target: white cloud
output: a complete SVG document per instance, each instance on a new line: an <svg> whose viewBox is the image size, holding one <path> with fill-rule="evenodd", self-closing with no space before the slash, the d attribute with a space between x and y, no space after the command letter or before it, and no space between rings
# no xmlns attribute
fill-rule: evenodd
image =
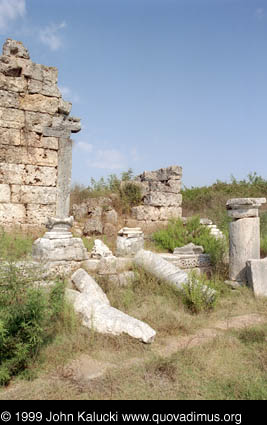
<svg viewBox="0 0 267 425"><path fill-rule="evenodd" d="M24 16L26 12L26 0L0 0L0 31L3 32L7 30L9 25L11 21L15 21L16 19Z"/></svg>
<svg viewBox="0 0 267 425"><path fill-rule="evenodd" d="M257 8L255 12L255 16L258 20L262 20L264 16L264 9L262 8Z"/></svg>
<svg viewBox="0 0 267 425"><path fill-rule="evenodd" d="M59 86L59 89L62 95L65 99L75 103L79 103L80 101L80 96L73 92L69 87L65 86Z"/></svg>
<svg viewBox="0 0 267 425"><path fill-rule="evenodd" d="M88 153L91 153L93 149L93 145L89 143L82 141L78 141L80 142L75 143L75 147L78 149Z"/></svg>
<svg viewBox="0 0 267 425"><path fill-rule="evenodd" d="M66 24L64 20L62 23L58 24L51 24L40 30L40 34L39 32L41 42L46 45L52 50L54 51L59 49L63 44L61 39L58 33L60 30L66 27Z"/></svg>
<svg viewBox="0 0 267 425"><path fill-rule="evenodd" d="M88 165L95 168L103 169L107 169L111 170L127 168L127 162L125 157L120 151L113 149L104 149L102 150L97 150L94 154L92 160L88 160Z"/></svg>

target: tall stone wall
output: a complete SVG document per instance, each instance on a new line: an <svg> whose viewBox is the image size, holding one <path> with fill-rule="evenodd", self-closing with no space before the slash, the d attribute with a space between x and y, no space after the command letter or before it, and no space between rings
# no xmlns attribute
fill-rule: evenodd
<svg viewBox="0 0 267 425"><path fill-rule="evenodd" d="M57 86L57 69L32 62L28 52L21 42L7 39L3 46L3 53L0 59L0 226L21 225L25 227L43 225L48 216L67 216L69 205L69 193L71 174L71 143L70 134L80 131L80 120L69 116L71 108L71 103L64 101Z"/></svg>

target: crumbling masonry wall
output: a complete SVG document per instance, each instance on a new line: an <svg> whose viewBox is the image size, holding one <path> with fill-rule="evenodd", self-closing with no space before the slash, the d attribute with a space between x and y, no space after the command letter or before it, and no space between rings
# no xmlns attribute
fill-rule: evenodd
<svg viewBox="0 0 267 425"><path fill-rule="evenodd" d="M153 224L167 224L169 219L174 218L182 217L182 200L181 189L182 167L176 165L175 165L164 168L154 171L145 171L140 175L135 178L135 182L140 185L143 199L143 205L132 208L132 219L128 220L126 224L130 227L139 226L146 229L153 228Z"/></svg>
<svg viewBox="0 0 267 425"><path fill-rule="evenodd" d="M69 188L71 176L71 156L72 142L69 134L80 131L80 120L69 116L71 108L71 103L64 101L57 86L57 69L32 62L28 52L21 42L7 39L3 46L3 53L0 59L0 226L19 225L23 227L34 226L39 226L45 223L47 217L62 216L67 216L69 212Z"/></svg>

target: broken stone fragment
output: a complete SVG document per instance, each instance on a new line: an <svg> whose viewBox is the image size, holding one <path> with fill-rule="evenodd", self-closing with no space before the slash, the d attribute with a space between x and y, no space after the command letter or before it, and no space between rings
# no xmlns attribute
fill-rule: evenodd
<svg viewBox="0 0 267 425"><path fill-rule="evenodd" d="M267 258L263 258L265 259L252 259L248 260L246 264L247 266L247 277L249 286L253 289L254 294L257 296L267 296Z"/></svg>
<svg viewBox="0 0 267 425"><path fill-rule="evenodd" d="M22 42L18 41L8 38L4 44L3 46L2 53L4 55L9 56L13 56L22 58L26 59L30 59L29 53L27 49L23 46Z"/></svg>
<svg viewBox="0 0 267 425"><path fill-rule="evenodd" d="M84 326L91 328L101 333L107 333L115 335L119 335L125 333L146 343L152 343L156 334L156 333L149 325L122 312L110 306L109 301L105 294L99 286L83 269L79 269L72 275L71 279L80 292L67 289L66 294L69 300L73 303L75 311L80 314L81 314Z"/></svg>
<svg viewBox="0 0 267 425"><path fill-rule="evenodd" d="M113 255L110 249L100 240L96 239L94 242L94 244L93 248L91 252L91 258L99 259L103 257L113 257Z"/></svg>
<svg viewBox="0 0 267 425"><path fill-rule="evenodd" d="M173 252L174 255L191 254L201 254L204 252L204 248L202 246L198 246L193 243L188 243L188 244L182 247L176 247Z"/></svg>

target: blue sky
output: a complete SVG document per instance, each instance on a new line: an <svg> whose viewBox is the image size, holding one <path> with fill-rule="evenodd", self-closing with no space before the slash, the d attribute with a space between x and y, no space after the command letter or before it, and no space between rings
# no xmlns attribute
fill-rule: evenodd
<svg viewBox="0 0 267 425"><path fill-rule="evenodd" d="M59 68L59 85L64 99L72 102L72 115L81 117L82 131L73 137L73 182L89 185L91 177L98 179L112 173L119 174L131 167L135 174L176 164L183 166L183 183L188 187L210 184L218 180L229 180L231 174L240 180L253 171L267 179L267 0L0 0L0 37L1 45L9 37L22 41L29 50L32 61Z"/></svg>

